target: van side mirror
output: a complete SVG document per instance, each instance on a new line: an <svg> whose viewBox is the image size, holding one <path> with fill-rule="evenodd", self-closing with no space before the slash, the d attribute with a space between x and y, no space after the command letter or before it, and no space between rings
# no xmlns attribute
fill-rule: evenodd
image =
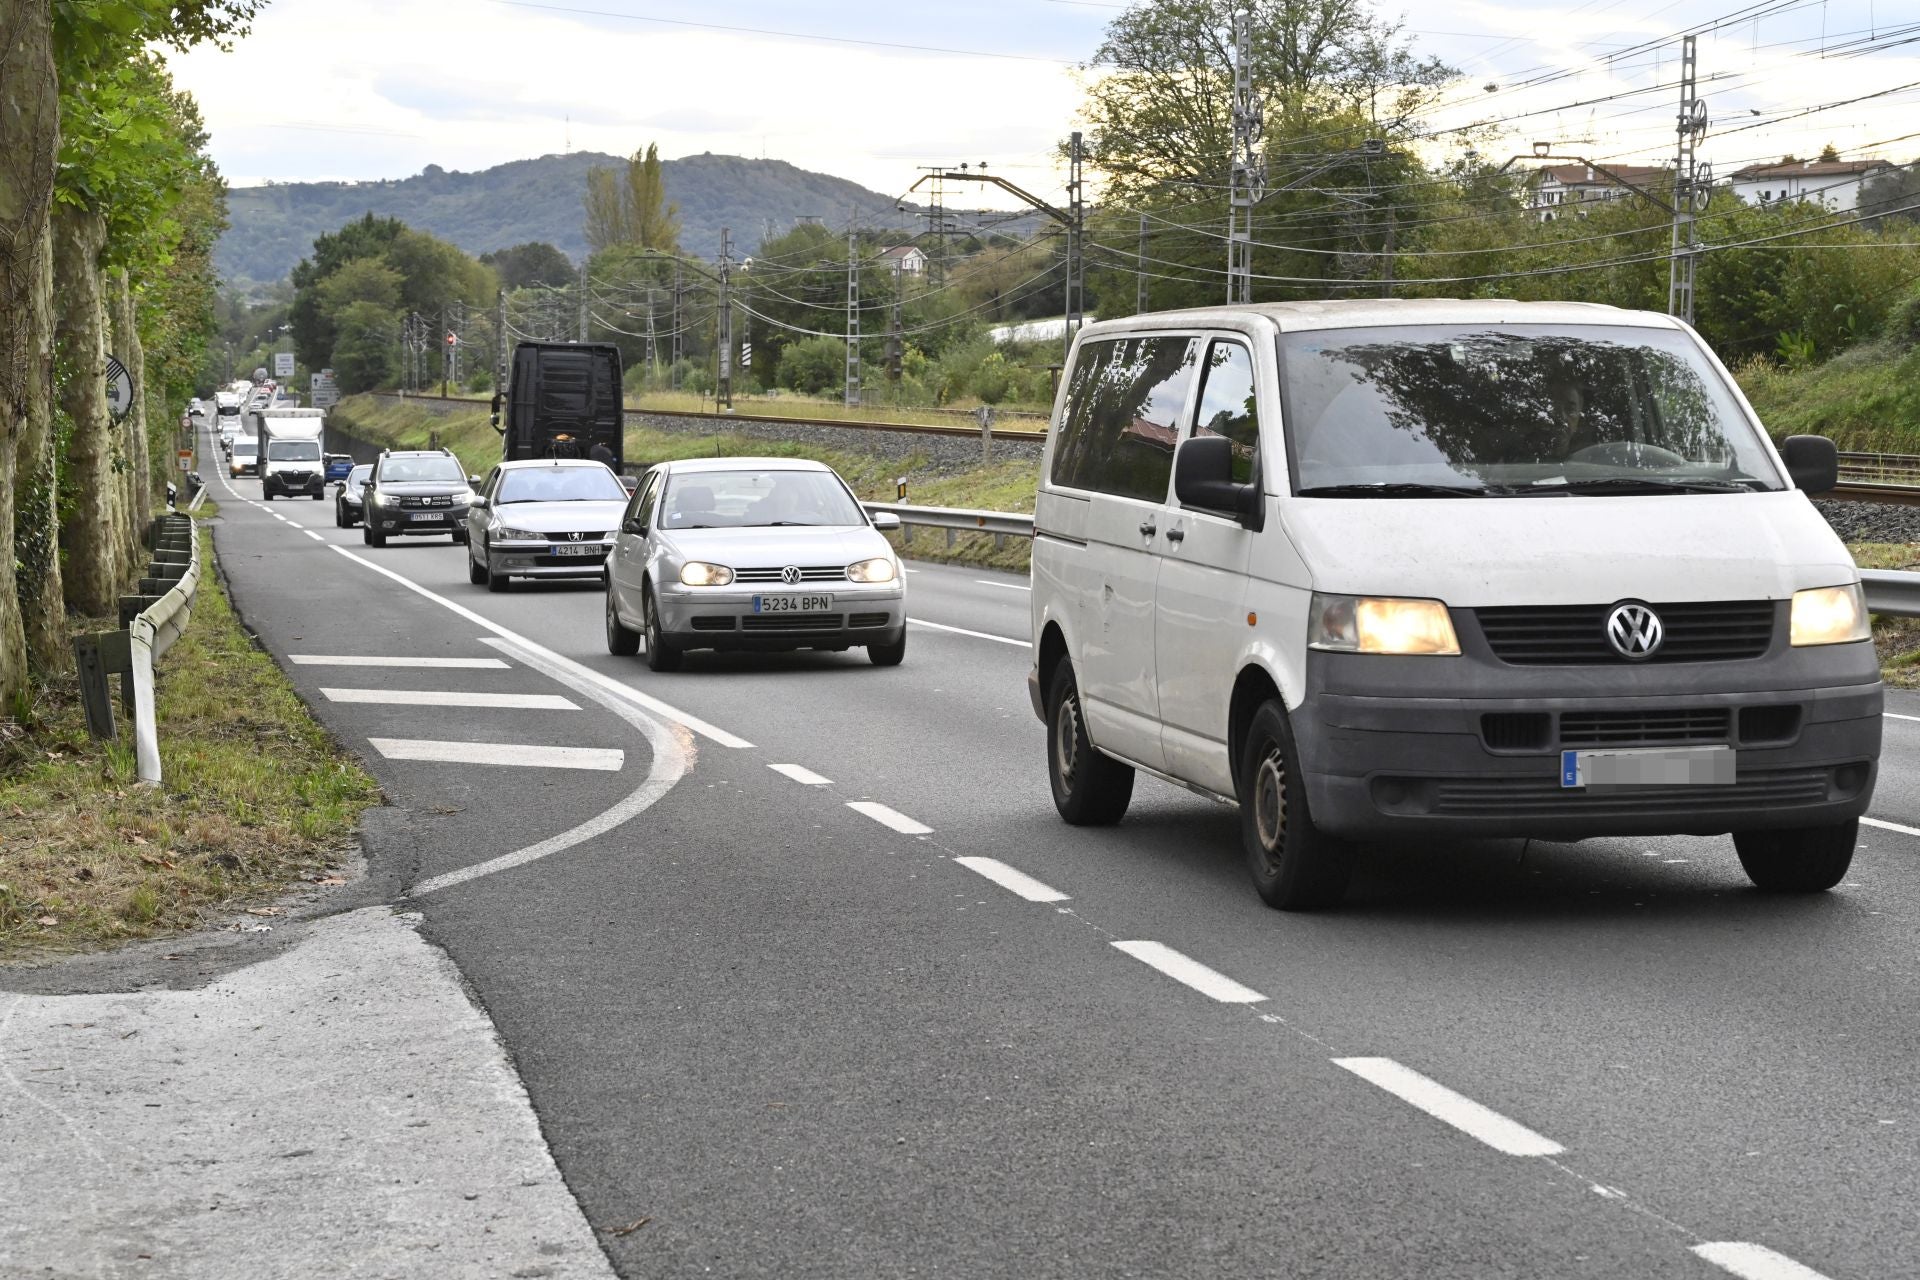
<svg viewBox="0 0 1920 1280"><path fill-rule="evenodd" d="M1224 436L1209 435L1191 437L1179 446L1174 462L1174 484L1176 499L1184 506L1231 515L1250 528L1258 528L1261 516L1260 493L1258 483L1240 483L1233 480L1233 442Z"/></svg>
<svg viewBox="0 0 1920 1280"><path fill-rule="evenodd" d="M1838 485L1838 450L1832 439L1815 435L1793 435L1784 440L1782 456L1795 487L1814 495L1828 492Z"/></svg>

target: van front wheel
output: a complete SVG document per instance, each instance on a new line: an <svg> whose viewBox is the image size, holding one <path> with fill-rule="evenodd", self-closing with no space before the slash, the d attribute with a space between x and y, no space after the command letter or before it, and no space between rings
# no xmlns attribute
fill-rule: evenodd
<svg viewBox="0 0 1920 1280"><path fill-rule="evenodd" d="M1350 850L1345 843L1318 830L1311 820L1297 762L1297 754L1283 707L1276 701L1268 701L1254 716L1240 754L1239 802L1245 851L1255 888L1268 905L1285 911L1309 910L1336 905L1344 895L1351 870Z"/></svg>
<svg viewBox="0 0 1920 1280"><path fill-rule="evenodd" d="M1090 741L1071 663L1061 660L1054 673L1049 694L1048 739L1049 779L1054 800L1061 817L1071 825L1110 825L1119 821L1129 805L1135 774L1134 769L1101 753Z"/></svg>
<svg viewBox="0 0 1920 1280"><path fill-rule="evenodd" d="M1831 889L1843 879L1849 868L1857 841L1858 819L1830 826L1814 828L1736 832L1733 837L1738 858L1752 883L1760 890L1776 893L1817 893Z"/></svg>

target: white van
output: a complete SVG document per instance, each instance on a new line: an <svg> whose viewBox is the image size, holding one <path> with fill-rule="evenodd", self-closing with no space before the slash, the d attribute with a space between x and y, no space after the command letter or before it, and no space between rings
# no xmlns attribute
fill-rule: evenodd
<svg viewBox="0 0 1920 1280"><path fill-rule="evenodd" d="M1287 910L1332 904L1345 891L1352 840L1447 837L1730 834L1747 875L1763 890L1821 892L1844 877L1877 774L1882 690L1857 569L1805 495L1835 484L1835 447L1822 437L1790 437L1781 459L1724 367L1688 327L1666 316L1584 304L1383 300L1241 306L1139 316L1087 326L1074 343L1043 457L1032 560L1033 706L1049 727L1049 770L1058 811L1071 824L1114 823L1126 810L1136 769L1239 805L1249 868L1264 900Z"/></svg>

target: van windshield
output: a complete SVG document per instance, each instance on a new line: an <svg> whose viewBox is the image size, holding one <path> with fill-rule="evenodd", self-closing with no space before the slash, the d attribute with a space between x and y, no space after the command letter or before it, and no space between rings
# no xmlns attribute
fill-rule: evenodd
<svg viewBox="0 0 1920 1280"><path fill-rule="evenodd" d="M288 441L270 441L268 445L268 461L320 461L320 449L317 442L306 440L290 440Z"/></svg>
<svg viewBox="0 0 1920 1280"><path fill-rule="evenodd" d="M1283 393L1295 491L1302 496L1503 496L1776 490L1783 488L1774 464L1719 373L1680 331L1624 326L1432 326L1303 331L1282 335Z"/></svg>

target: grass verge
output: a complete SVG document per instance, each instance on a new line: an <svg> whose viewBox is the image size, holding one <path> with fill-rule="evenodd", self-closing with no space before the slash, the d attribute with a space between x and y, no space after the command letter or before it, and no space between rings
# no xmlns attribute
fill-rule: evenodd
<svg viewBox="0 0 1920 1280"><path fill-rule="evenodd" d="M1891 343L1877 342L1853 348L1822 364L1796 370L1757 360L1738 369L1737 378L1769 431L1777 440L1792 434L1819 434L1831 437L1842 451L1920 454L1920 347L1903 350Z"/></svg>
<svg viewBox="0 0 1920 1280"><path fill-rule="evenodd" d="M79 950L191 928L213 908L271 899L297 879L322 877L350 844L360 813L380 800L373 779L331 742L269 656L255 647L239 624L215 574L202 577L189 630L157 664L156 711L165 781L158 788L137 786L129 723L119 715L119 741L101 744L87 737L76 681L70 673L52 680L0 727L0 958ZM211 538L201 531L203 563L211 564ZM75 630L104 630L106 622L92 619Z"/></svg>

